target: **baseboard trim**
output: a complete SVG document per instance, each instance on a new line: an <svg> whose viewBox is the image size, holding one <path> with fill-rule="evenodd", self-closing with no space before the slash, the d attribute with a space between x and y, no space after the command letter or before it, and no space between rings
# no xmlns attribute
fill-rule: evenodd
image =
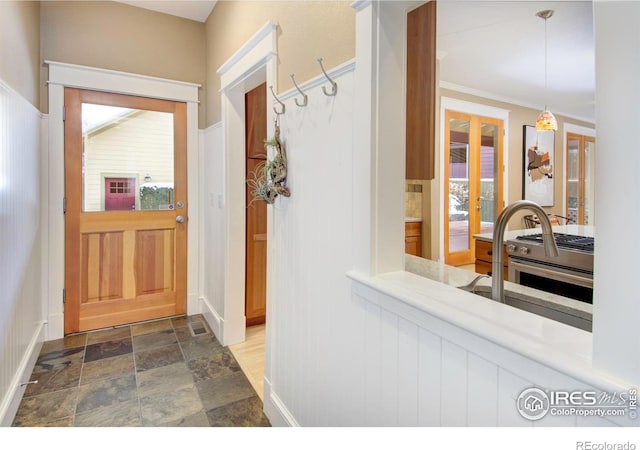
<svg viewBox="0 0 640 450"><path fill-rule="evenodd" d="M42 346L44 339L44 332L46 321L41 321L37 327L24 354L0 407L0 426L9 428L12 424L25 391L25 387L20 385L24 382L29 381Z"/></svg>
<svg viewBox="0 0 640 450"><path fill-rule="evenodd" d="M300 425L286 407L282 401L272 390L271 384L268 378L265 375L264 380L264 412L272 426L283 427L300 427Z"/></svg>
<svg viewBox="0 0 640 450"><path fill-rule="evenodd" d="M219 315L211 305L206 297L200 297L201 305L200 311L211 328L217 339L222 342L224 327L224 319L221 317Z"/></svg>
<svg viewBox="0 0 640 450"><path fill-rule="evenodd" d="M44 340L47 341L53 340L60 339L64 337L64 313L55 313L53 314L49 314L47 318L47 325L45 329L45 335Z"/></svg>

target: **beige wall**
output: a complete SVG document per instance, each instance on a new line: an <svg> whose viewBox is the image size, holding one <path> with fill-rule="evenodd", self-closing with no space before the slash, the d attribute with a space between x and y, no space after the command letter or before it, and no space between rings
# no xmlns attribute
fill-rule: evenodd
<svg viewBox="0 0 640 450"><path fill-rule="evenodd" d="M204 126L205 114L205 27L203 23L159 13L114 2L92 1L55 2L41 2L41 55L42 59L97 67L201 84L199 116L200 126ZM41 102L44 111L48 111L47 89L45 82L48 77L47 69L43 68L41 78Z"/></svg>
<svg viewBox="0 0 640 450"><path fill-rule="evenodd" d="M40 3L33 1L0 1L0 78L10 85L13 89L35 106L39 108L39 72L40 32L39 28L40 20Z"/></svg>
<svg viewBox="0 0 640 450"><path fill-rule="evenodd" d="M215 71L231 56L257 31L268 21L278 22L278 81L277 92L283 92L293 86L289 74L294 73L296 82L300 83L322 73L316 59L321 56L326 70L355 57L355 13L348 1L218 1L206 24L207 60L207 126L217 123L221 118L219 89L221 79Z"/></svg>

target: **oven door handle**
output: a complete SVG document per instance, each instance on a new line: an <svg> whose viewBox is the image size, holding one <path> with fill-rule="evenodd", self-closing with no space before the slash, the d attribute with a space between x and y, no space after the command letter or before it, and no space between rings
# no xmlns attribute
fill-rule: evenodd
<svg viewBox="0 0 640 450"><path fill-rule="evenodd" d="M593 288L593 280L589 278L544 268L534 265L520 263L510 258L509 264L515 271L527 273L545 278L548 278L589 288Z"/></svg>

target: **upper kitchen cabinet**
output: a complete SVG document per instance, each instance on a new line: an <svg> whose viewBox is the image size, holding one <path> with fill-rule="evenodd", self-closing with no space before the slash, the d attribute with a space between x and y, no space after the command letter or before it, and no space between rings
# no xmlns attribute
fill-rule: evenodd
<svg viewBox="0 0 640 450"><path fill-rule="evenodd" d="M413 180L430 180L434 178L435 145L436 85L436 1L432 0L408 13L407 26L406 131L406 178Z"/></svg>

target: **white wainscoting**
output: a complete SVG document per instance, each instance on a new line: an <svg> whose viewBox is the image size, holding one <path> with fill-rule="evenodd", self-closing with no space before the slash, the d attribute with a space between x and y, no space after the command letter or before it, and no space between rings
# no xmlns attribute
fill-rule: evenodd
<svg viewBox="0 0 640 450"><path fill-rule="evenodd" d="M224 257L223 233L224 221L224 155L223 129L221 121L202 131L200 135L203 146L203 156L201 169L203 206L203 220L202 247L204 252L201 311L217 337L221 342L223 338L224 316L224 269L223 265Z"/></svg>
<svg viewBox="0 0 640 450"><path fill-rule="evenodd" d="M295 91L280 96L286 104L286 114L281 116L282 136L288 156L288 182L292 197L278 199L273 207L273 236L269 241L270 275L268 282L274 299L267 320L269 361L265 377L265 412L274 425L309 426L606 426L631 424L625 419L615 420L547 417L536 423L524 420L516 410L516 399L524 388L535 386L551 389L592 389L590 385L514 351L453 324L345 276L354 264L354 242L359 232L354 226L354 183L352 172L358 163L353 142L355 77L352 69L335 76L338 87L337 97L326 97L318 86L300 85L309 97L309 105L303 109L294 104ZM384 167L379 167L380 176L384 176ZM597 392L604 386L593 386Z"/></svg>
<svg viewBox="0 0 640 450"><path fill-rule="evenodd" d="M0 425L7 426L12 422L24 391L20 384L29 379L43 340L43 321L41 299L40 170L41 113L0 79L0 266L2 293L0 297Z"/></svg>

